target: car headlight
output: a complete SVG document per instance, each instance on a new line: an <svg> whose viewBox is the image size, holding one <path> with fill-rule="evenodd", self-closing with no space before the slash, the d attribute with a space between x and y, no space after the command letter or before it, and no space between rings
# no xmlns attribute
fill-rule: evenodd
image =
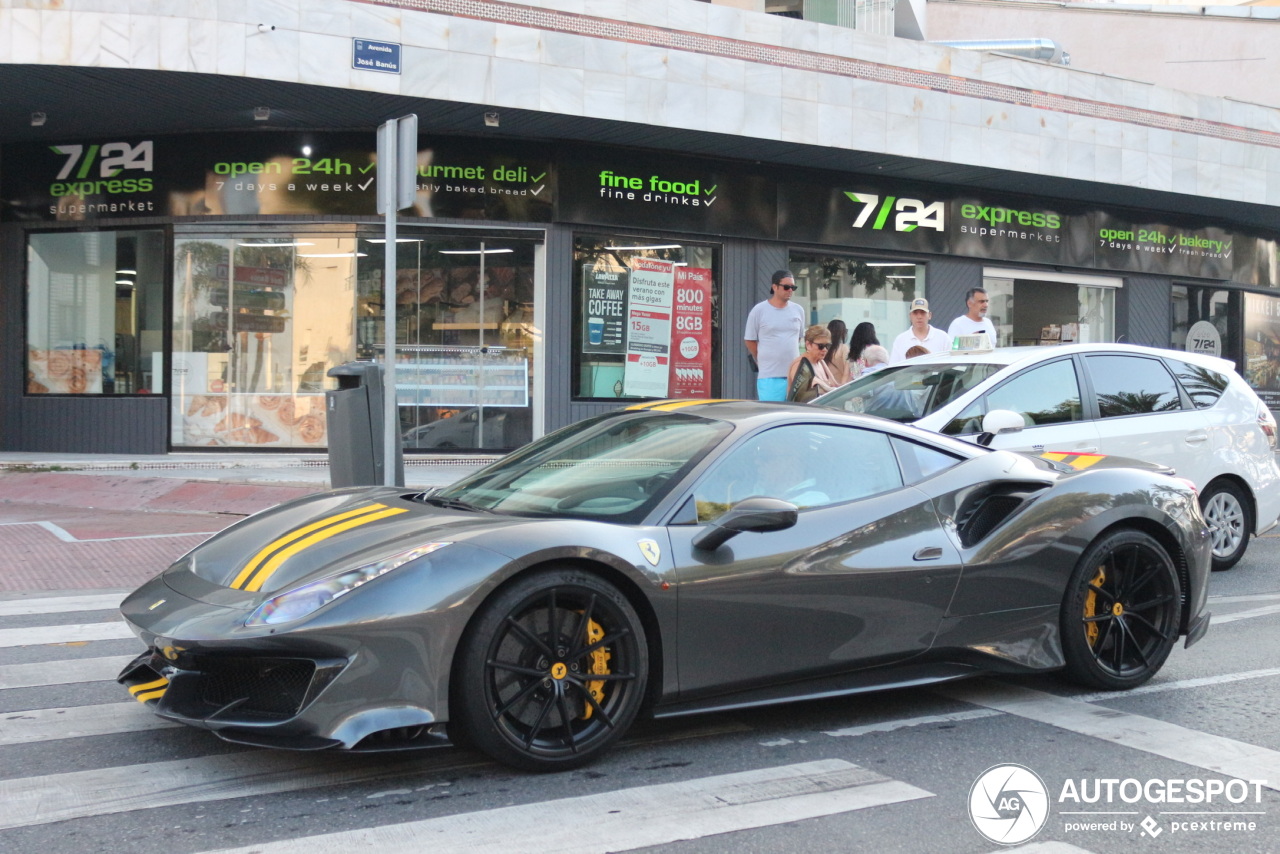
<svg viewBox="0 0 1280 854"><path fill-rule="evenodd" d="M274 625L293 621L309 615L325 605L376 578L450 544L446 542L435 542L419 546L372 563L339 573L324 579L310 583L275 596L260 605L245 622L246 626Z"/></svg>

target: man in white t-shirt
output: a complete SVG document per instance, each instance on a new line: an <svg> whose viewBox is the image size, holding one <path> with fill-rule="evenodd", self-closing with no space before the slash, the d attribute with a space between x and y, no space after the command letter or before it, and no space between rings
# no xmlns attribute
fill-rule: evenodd
<svg viewBox="0 0 1280 854"><path fill-rule="evenodd" d="M889 364L897 364L906 360L906 352L914 346L921 346L930 354L936 355L949 352L951 339L948 334L930 324L931 315L927 300L923 298L916 298L911 302L910 312L911 326L895 338L891 350Z"/></svg>
<svg viewBox="0 0 1280 854"><path fill-rule="evenodd" d="M806 325L806 313L801 306L791 301L796 287L792 274L786 270L778 270L771 277L771 297L755 305L748 316L744 338L745 347L758 365L757 394L759 400L786 401L788 375L790 366L799 353L800 344Z"/></svg>
<svg viewBox="0 0 1280 854"><path fill-rule="evenodd" d="M985 333L987 337L987 347L996 348L998 340L994 324L987 316L989 305L989 298L985 289L978 287L970 289L966 295L967 313L954 319L948 329L948 335L954 340L955 336Z"/></svg>

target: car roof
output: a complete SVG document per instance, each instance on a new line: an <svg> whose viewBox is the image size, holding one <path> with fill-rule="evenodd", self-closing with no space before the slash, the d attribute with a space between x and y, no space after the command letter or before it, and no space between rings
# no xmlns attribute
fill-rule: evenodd
<svg viewBox="0 0 1280 854"><path fill-rule="evenodd" d="M1086 344L1061 344L1057 345L1004 347L983 351L954 351L944 354L922 355L906 361L910 364L985 364L1005 366L1040 361L1075 353L1116 353L1178 358L1187 362L1220 371L1230 372L1235 369L1232 361L1208 355L1169 349L1119 343L1090 343Z"/></svg>
<svg viewBox="0 0 1280 854"><path fill-rule="evenodd" d="M627 407L624 411L681 412L732 423L737 430L751 430L773 423L789 423L799 418L809 422L820 421L866 426L876 430L924 442L972 456L986 452L985 448L932 431L875 416L858 414L803 403L724 399L674 399L643 402Z"/></svg>

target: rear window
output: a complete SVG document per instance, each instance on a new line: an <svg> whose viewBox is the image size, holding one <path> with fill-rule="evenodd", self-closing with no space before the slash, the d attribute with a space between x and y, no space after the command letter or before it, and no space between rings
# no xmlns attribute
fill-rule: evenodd
<svg viewBox="0 0 1280 854"><path fill-rule="evenodd" d="M1177 385L1160 359L1118 355L1091 355L1084 358L1093 384L1100 417L1104 418L1180 410L1182 406Z"/></svg>
<svg viewBox="0 0 1280 854"><path fill-rule="evenodd" d="M1174 373L1182 387L1198 410L1212 407L1224 393L1229 383L1229 376L1211 369L1170 358L1167 363Z"/></svg>

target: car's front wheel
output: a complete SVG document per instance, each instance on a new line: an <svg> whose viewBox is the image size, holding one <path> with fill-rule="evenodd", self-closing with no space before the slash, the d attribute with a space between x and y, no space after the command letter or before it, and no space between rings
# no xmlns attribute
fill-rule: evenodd
<svg viewBox="0 0 1280 854"><path fill-rule="evenodd" d="M1061 607L1060 620L1067 675L1077 683L1094 688L1115 690L1133 688L1147 681L1160 669L1177 639L1181 606L1179 581L1172 560L1160 543L1148 534L1134 530L1116 530L1099 538L1087 549L1073 573Z"/></svg>
<svg viewBox="0 0 1280 854"><path fill-rule="evenodd" d="M514 582L485 605L464 638L454 682L453 726L462 727L464 740L502 763L526 770L553 771L574 768L594 760L626 732L643 704L648 674L648 655L644 628L632 605L617 588L597 576L576 568L541 570Z"/></svg>
<svg viewBox="0 0 1280 854"><path fill-rule="evenodd" d="M1247 548L1252 528L1251 508L1247 498L1239 487L1229 481L1218 481L1210 485L1201 496L1202 513L1210 527L1212 540L1212 571L1222 571L1232 568L1243 556Z"/></svg>

